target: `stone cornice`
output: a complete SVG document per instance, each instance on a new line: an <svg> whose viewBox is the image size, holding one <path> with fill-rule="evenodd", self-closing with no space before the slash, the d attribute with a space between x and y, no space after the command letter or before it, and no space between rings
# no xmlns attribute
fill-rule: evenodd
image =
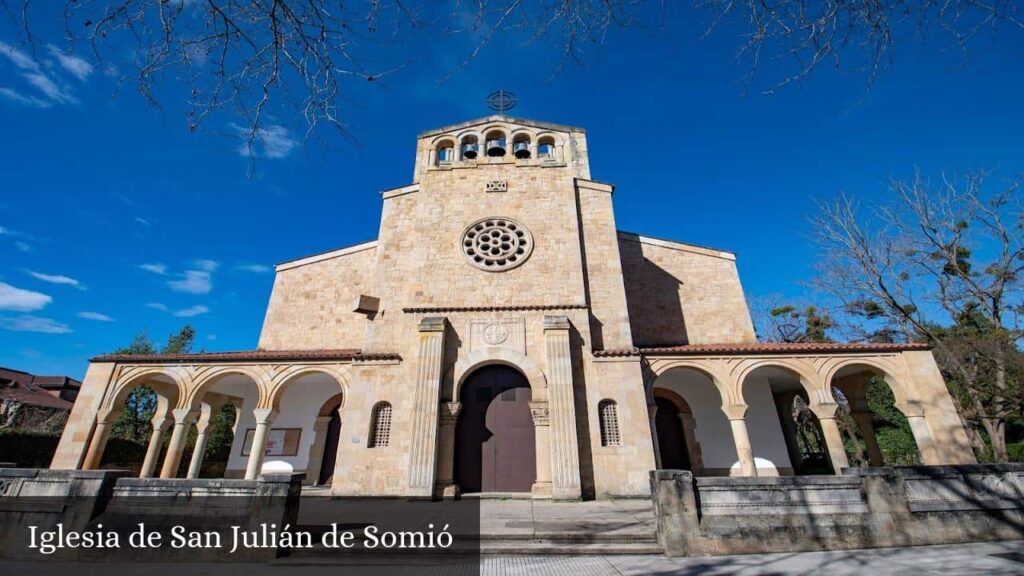
<svg viewBox="0 0 1024 576"><path fill-rule="evenodd" d="M698 356L721 355L725 356L757 354L845 353L901 352L906 351L931 350L931 345L924 343L728 343L726 344L705 344L664 347L616 349L608 350L599 350L592 352L595 357L664 356Z"/></svg>
<svg viewBox="0 0 1024 576"><path fill-rule="evenodd" d="M498 305L492 306L445 307L407 307L402 309L403 313L412 314L435 313L474 312L530 311L566 310L573 309L588 309L587 305L583 304L555 304L551 305L514 305L502 306Z"/></svg>
<svg viewBox="0 0 1024 576"><path fill-rule="evenodd" d="M94 363L151 364L202 364L247 361L267 362L274 361L313 361L336 360L361 361L390 360L401 360L397 353L364 353L355 349L339 349L337 350L285 350L281 351L265 350L179 354L116 354L97 356L89 360Z"/></svg>

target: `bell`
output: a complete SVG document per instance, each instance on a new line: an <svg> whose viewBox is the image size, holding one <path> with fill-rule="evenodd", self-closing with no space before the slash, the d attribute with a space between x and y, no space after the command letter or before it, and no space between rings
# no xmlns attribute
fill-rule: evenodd
<svg viewBox="0 0 1024 576"><path fill-rule="evenodd" d="M476 159L478 155L479 145L475 143L469 143L463 145L462 150L462 154L463 158L468 159Z"/></svg>
<svg viewBox="0 0 1024 576"><path fill-rule="evenodd" d="M527 159L531 157L530 147L528 141L522 141L514 143L514 154L517 159Z"/></svg>
<svg viewBox="0 0 1024 576"><path fill-rule="evenodd" d="M505 140L503 139L496 139L494 140L489 140L486 145L487 155L493 157L500 157L506 155Z"/></svg>

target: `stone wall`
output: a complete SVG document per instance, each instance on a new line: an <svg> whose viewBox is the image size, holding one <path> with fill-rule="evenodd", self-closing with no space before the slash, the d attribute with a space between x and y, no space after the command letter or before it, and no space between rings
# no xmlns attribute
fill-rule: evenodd
<svg viewBox="0 0 1024 576"><path fill-rule="evenodd" d="M695 478L687 471L655 470L649 475L658 523L659 541L669 556L736 554L948 544L975 541L1020 539L1024 534L1024 465L967 465L847 469L843 476L748 478Z"/></svg>
<svg viewBox="0 0 1024 576"><path fill-rule="evenodd" d="M43 560L94 560L127 559L192 561L203 560L266 560L278 556L280 551L274 548L245 550L229 557L226 550L173 550L169 546L159 551L133 549L125 544L118 550L61 549L55 555L41 556L37 550L28 548L30 534L27 527L36 526L39 531L52 531L60 525L65 532L96 531L101 524L106 531L116 531L124 538L142 522L152 531L168 532L176 524L228 532L232 524L252 530L261 524L296 525L302 475L267 475L255 480L174 480L127 478L128 471L114 470L67 471L34 469L0 468L0 558Z"/></svg>
<svg viewBox="0 0 1024 576"><path fill-rule="evenodd" d="M353 310L359 295L369 293L368 286L376 253L374 241L279 265L259 341L259 348L270 350L340 349L361 347L363 330L367 317Z"/></svg>
<svg viewBox="0 0 1024 576"><path fill-rule="evenodd" d="M667 346L689 344L754 342L756 338L736 267L735 254L621 232L618 236L630 320L634 344L640 347Z"/></svg>

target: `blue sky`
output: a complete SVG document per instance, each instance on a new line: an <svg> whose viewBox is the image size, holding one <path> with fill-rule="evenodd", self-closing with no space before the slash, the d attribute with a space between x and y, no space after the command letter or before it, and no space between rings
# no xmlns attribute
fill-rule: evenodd
<svg viewBox="0 0 1024 576"><path fill-rule="evenodd" d="M165 90L162 112L148 106L126 85L118 93L112 76L45 45L60 40L58 28L44 29L34 56L19 44L10 28L0 28L0 313L0 365L42 373L83 376L88 357L125 345L141 329L160 341L187 321L198 330L197 347L208 350L254 349L277 262L376 237L380 204L378 192L410 182L416 132L488 114L482 98L497 87L517 92L520 104L512 114L587 128L593 178L616 184L615 204L619 229L735 251L749 297L779 294L798 302L814 299L801 282L811 276L814 253L808 238L813 201L845 192L865 200L885 198L887 179L912 175L915 166L932 175L995 167L997 181L1024 169L1021 33L975 46L970 65L938 46L900 48L894 65L868 91L864 75L823 69L806 81L766 96L760 91L787 72L780 63L764 64L752 86L744 85L745 64L734 59L736 31L726 27L703 40L693 11L672 4L665 31L615 31L582 67L570 67L553 77L555 47L545 42L526 44L512 33L502 36L447 83L437 84L472 46L466 38L443 38L406 48L419 55L412 65L380 84L354 86L343 109L356 143L337 137L305 144L283 116L272 154L259 158L251 176L228 117L214 117L202 132L188 133L174 89Z"/></svg>

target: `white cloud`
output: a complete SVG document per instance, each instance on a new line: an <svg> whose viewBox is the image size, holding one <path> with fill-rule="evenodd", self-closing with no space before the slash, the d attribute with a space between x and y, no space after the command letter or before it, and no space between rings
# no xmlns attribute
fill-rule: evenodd
<svg viewBox="0 0 1024 576"><path fill-rule="evenodd" d="M255 134L251 134L251 130L240 126L232 125L243 141L238 150L239 154L246 157L254 155L272 159L279 159L287 157L299 145L298 141L291 136L290 132L286 127L278 125L270 125L257 129Z"/></svg>
<svg viewBox="0 0 1024 576"><path fill-rule="evenodd" d="M266 265L260 264L245 264L241 263L236 265L237 270L259 274L267 273L271 271L270 267Z"/></svg>
<svg viewBox="0 0 1024 576"><path fill-rule="evenodd" d="M63 53L60 49L49 43L48 48L49 53L57 58L62 68L83 82L93 73L93 66L85 60L75 55Z"/></svg>
<svg viewBox="0 0 1024 576"><path fill-rule="evenodd" d="M150 226L151 224L149 221L140 217L136 217L135 216L134 221L145 226Z"/></svg>
<svg viewBox="0 0 1024 576"><path fill-rule="evenodd" d="M167 275L167 265L160 263L145 263L140 265L139 264L139 268L152 273L160 275Z"/></svg>
<svg viewBox="0 0 1024 576"><path fill-rule="evenodd" d="M73 331L65 324L56 321L52 319L27 315L22 315L15 317L0 317L0 329L23 332L34 332L56 334L69 333Z"/></svg>
<svg viewBox="0 0 1024 576"><path fill-rule="evenodd" d="M38 63L29 55L23 52L17 48L0 41L0 54L6 57L17 67L23 70L36 71L40 69Z"/></svg>
<svg viewBox="0 0 1024 576"><path fill-rule="evenodd" d="M73 286L80 289L85 289L78 280L67 276L46 274L29 270L28 273L35 278L42 281L54 284L67 285Z"/></svg>
<svg viewBox="0 0 1024 576"><path fill-rule="evenodd" d="M181 279L168 281L167 284L172 290L193 294L204 294L209 293L212 289L211 273L204 270L187 270L181 275Z"/></svg>
<svg viewBox="0 0 1024 576"><path fill-rule="evenodd" d="M176 317L192 317L203 314L209 312L209 308L205 306L201 305L197 305L189 308L178 310L172 314Z"/></svg>
<svg viewBox="0 0 1024 576"><path fill-rule="evenodd" d="M28 290L20 289L5 283L0 282L0 310L8 310L22 312L28 312L42 309L52 301L51 297L45 294Z"/></svg>
<svg viewBox="0 0 1024 576"><path fill-rule="evenodd" d="M194 262L196 267L203 271L212 272L216 271L219 268L220 264L214 260L206 259L199 259Z"/></svg>
<svg viewBox="0 0 1024 576"><path fill-rule="evenodd" d="M48 76L40 72L33 72L24 74L26 80L54 102L65 104L73 104L79 101L76 97L58 86L54 80Z"/></svg>
<svg viewBox="0 0 1024 576"><path fill-rule="evenodd" d="M0 87L0 96L14 103L30 107L42 109L49 108L53 105L51 103L34 96L27 96L13 89L5 87Z"/></svg>
<svg viewBox="0 0 1024 576"><path fill-rule="evenodd" d="M146 303L145 306L151 308L162 311L169 311L169 308L165 304L159 303Z"/></svg>
<svg viewBox="0 0 1024 576"><path fill-rule="evenodd" d="M27 243L22 241L16 241L15 246L18 250L24 252L28 252L32 250L32 246Z"/></svg>
<svg viewBox="0 0 1024 576"><path fill-rule="evenodd" d="M77 314L79 318L104 322L114 322L114 318L104 314L96 312L90 311L84 311Z"/></svg>

